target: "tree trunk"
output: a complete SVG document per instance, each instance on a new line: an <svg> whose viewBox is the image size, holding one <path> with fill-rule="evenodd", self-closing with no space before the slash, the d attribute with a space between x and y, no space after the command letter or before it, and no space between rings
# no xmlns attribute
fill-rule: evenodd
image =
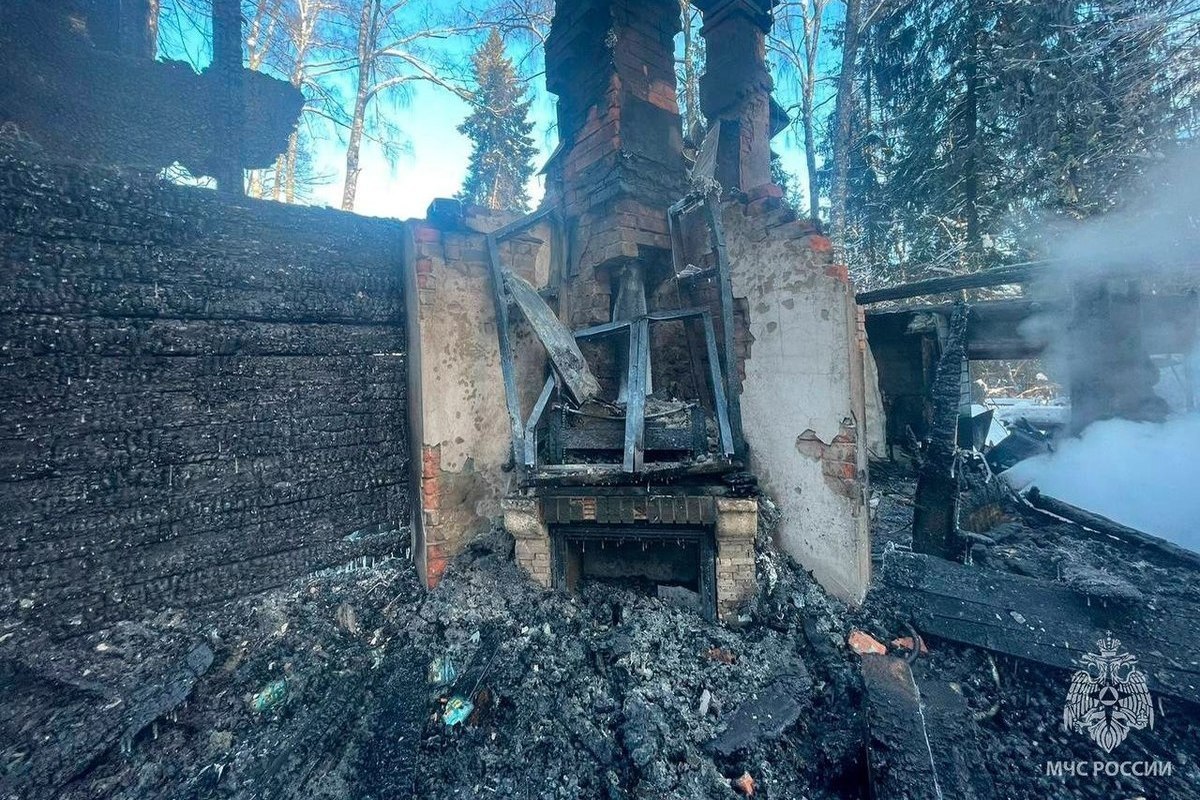
<svg viewBox="0 0 1200 800"><path fill-rule="evenodd" d="M343 193L342 210L352 211L354 207L360 170L360 160L366 110L371 97L370 89L373 69L373 53L376 42L375 29L378 16L378 0L365 0L361 12L357 41L358 57L358 77L355 104L351 122L346 159L346 174Z"/></svg>
<svg viewBox="0 0 1200 800"><path fill-rule="evenodd" d="M160 11L161 4L159 0L148 0L147 15L146 25L147 29L148 47L151 58L157 58L157 48L159 27Z"/></svg>
<svg viewBox="0 0 1200 800"><path fill-rule="evenodd" d="M979 215L979 93L980 23L976 0L969 0L968 26L971 39L964 70L966 93L964 100L964 143L967 155L964 167L964 184L967 246L966 251L971 268L979 269L982 259L982 240Z"/></svg>
<svg viewBox="0 0 1200 800"><path fill-rule="evenodd" d="M348 211L353 211L354 207L360 170L360 161L366 106L369 98L364 83L361 79L351 125L347 149L346 164L346 174L341 209Z"/></svg>
<svg viewBox="0 0 1200 800"><path fill-rule="evenodd" d="M809 216L814 223L819 222L820 208L820 198L818 190L817 147L814 118L815 110L815 91L817 62L820 50L823 15L825 4L824 0L816 0L807 11L804 18L805 71L801 88L802 123L808 181Z"/></svg>
<svg viewBox="0 0 1200 800"><path fill-rule="evenodd" d="M292 204L296 199L296 188L298 145L298 131L294 131L289 138L289 143L286 155L285 202Z"/></svg>
<svg viewBox="0 0 1200 800"><path fill-rule="evenodd" d="M262 199L265 195L264 170L248 170L247 191L247 195L253 198Z"/></svg>
<svg viewBox="0 0 1200 800"><path fill-rule="evenodd" d="M216 180L218 191L242 196L245 192L242 164L242 143L244 124L244 101L241 11L239 0L213 0L212 11L213 43L213 68L219 77L220 91L213 106L215 136L213 158L213 176Z"/></svg>
<svg viewBox="0 0 1200 800"><path fill-rule="evenodd" d="M282 201L282 193L287 174L287 157L286 152L277 157L274 168L275 174L275 180L272 187L272 199L277 202Z"/></svg>
<svg viewBox="0 0 1200 800"><path fill-rule="evenodd" d="M808 183L809 217L814 222L819 221L820 205L820 200L818 192L818 173L816 157L817 144L815 135L813 115L813 99L811 93L806 90L805 95L802 99L803 131L805 139L805 152Z"/></svg>
<svg viewBox="0 0 1200 800"><path fill-rule="evenodd" d="M691 25L692 17L692 0L680 0L684 40L683 59L684 82L683 91L684 108L686 115L684 122L686 136L699 129L701 121L699 97L699 80L697 66L698 59L697 46ZM698 148L701 142L697 141L692 144Z"/></svg>
<svg viewBox="0 0 1200 800"><path fill-rule="evenodd" d="M846 262L846 216L849 174L853 141L852 123L857 55L861 14L861 0L845 0L845 32L843 46L841 73L839 77L835 109L836 125L834 148L834 173L832 189L830 218L834 244L840 260Z"/></svg>

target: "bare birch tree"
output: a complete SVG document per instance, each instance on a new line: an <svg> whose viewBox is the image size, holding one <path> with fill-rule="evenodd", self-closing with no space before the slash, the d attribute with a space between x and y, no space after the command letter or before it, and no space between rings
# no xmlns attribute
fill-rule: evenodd
<svg viewBox="0 0 1200 800"><path fill-rule="evenodd" d="M819 76L818 63L821 50L824 44L824 16L829 0L788 0L776 8L776 24L770 46L782 71L793 78L799 95L799 108L790 108L789 112L799 111L799 121L802 131L807 174L809 215L814 222L820 218L820 207L816 110L817 106L816 93Z"/></svg>
<svg viewBox="0 0 1200 800"><path fill-rule="evenodd" d="M431 46L440 41L476 30L476 26L434 22L428 6L412 0L353 0L345 10L351 12L353 40L345 54L320 66L323 75L351 71L355 74L354 97L349 123L342 205L344 210L353 210L361 171L361 158L370 106L381 96L390 93L402 93L417 83L426 82L445 88L468 102L472 99L470 91L460 84L447 79L437 68Z"/></svg>

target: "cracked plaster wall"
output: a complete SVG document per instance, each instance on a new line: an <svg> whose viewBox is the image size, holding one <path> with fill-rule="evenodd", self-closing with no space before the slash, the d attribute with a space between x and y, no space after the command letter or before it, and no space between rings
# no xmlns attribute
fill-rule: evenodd
<svg viewBox="0 0 1200 800"><path fill-rule="evenodd" d="M813 573L828 590L848 601L858 603L865 594L870 564L864 436L866 406L865 335L845 269L834 264L830 242L809 225L779 213L782 202L770 197L745 205L736 203L726 207L725 220L735 297L748 300L750 353L744 364L742 407L744 429L751 453L751 468L783 514L776 533L777 543Z"/></svg>
<svg viewBox="0 0 1200 800"><path fill-rule="evenodd" d="M503 470L510 459L510 425L504 393L485 233L513 220L470 213L466 226L442 229L426 221L410 221L414 308L410 311L414 382L412 386L414 437L421 442L420 511L415 534L418 567L427 585L436 585L450 560L474 537L487 530L501 512L500 501L512 489L514 472ZM523 416L528 415L545 380L544 352L515 307L509 309ZM538 287L549 280L549 229L544 225L500 245L502 262Z"/></svg>

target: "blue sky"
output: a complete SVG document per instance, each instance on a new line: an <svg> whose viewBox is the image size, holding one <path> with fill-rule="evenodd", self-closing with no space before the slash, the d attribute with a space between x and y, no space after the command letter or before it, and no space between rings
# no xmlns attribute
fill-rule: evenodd
<svg viewBox="0 0 1200 800"><path fill-rule="evenodd" d="M470 141L456 130L470 112L470 107L462 100L441 88L428 84L419 84L404 107L397 110L395 121L407 139L408 149L390 164L378 146L368 144L364 149L355 212L367 215L406 218L423 217L433 198L454 196L462 186L471 149ZM315 159L318 172L335 174L335 179L315 192L314 203L335 206L340 205L344 175L345 145L334 137L319 141ZM534 138L540 151L537 165L539 169L554 146L554 105L541 91L530 112L535 125ZM543 192L540 178L536 178L531 194L536 204Z"/></svg>
<svg viewBox="0 0 1200 800"><path fill-rule="evenodd" d="M433 198L455 196L464 180L471 144L457 129L470 112L468 104L450 92L430 83L414 83L403 103L385 102L375 107L386 115L403 140L403 150L389 161L379 144L364 141L355 211L365 215L404 218L423 217ZM314 188L312 203L336 207L340 205L345 172L345 136L330 125L314 125L313 158L314 173L328 177L328 182ZM556 144L554 98L546 93L544 76L539 75L531 81L531 117L535 125L534 138L539 151L536 166L540 169ZM159 55L187 60L201 68L209 58L205 30L164 23ZM796 176L803 187L804 159L802 146L791 129L773 141L786 169ZM455 58L467 61L471 45L462 40L445 43ZM540 177L535 178L530 192L536 204L544 192ZM335 89L348 97L352 73L345 73L344 85ZM527 52L514 47L509 53L519 60ZM164 0L164 14L170 14L174 0Z"/></svg>

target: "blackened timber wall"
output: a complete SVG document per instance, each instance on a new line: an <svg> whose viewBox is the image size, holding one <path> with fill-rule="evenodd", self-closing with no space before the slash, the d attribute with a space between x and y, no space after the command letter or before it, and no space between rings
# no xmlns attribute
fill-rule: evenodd
<svg viewBox="0 0 1200 800"><path fill-rule="evenodd" d="M411 486L407 415L405 308L401 224L245 199L233 206L209 192L92 168L31 163L0 152L0 614L16 613L69 632L152 609L205 603L264 590L316 569L401 550L408 544Z"/></svg>

